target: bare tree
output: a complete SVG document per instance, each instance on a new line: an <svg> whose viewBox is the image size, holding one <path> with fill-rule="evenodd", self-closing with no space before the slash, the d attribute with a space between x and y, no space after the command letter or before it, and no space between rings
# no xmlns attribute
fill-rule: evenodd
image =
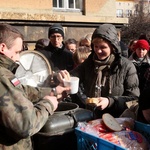
<svg viewBox="0 0 150 150"><path fill-rule="evenodd" d="M133 39L140 39L138 38L142 35L141 34L147 35L148 39L150 36L150 19L149 6L145 7L144 2L143 0L141 1L137 4L135 6L135 12L131 15L133 16L129 17L129 23L127 25L123 26L121 30L122 34L122 39L127 42L128 42Z"/></svg>

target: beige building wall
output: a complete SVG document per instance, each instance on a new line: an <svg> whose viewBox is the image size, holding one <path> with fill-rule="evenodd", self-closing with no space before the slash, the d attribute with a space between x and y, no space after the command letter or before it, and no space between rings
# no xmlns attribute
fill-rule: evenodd
<svg viewBox="0 0 150 150"><path fill-rule="evenodd" d="M28 0L24 1L18 0L7 0L3 1L1 0L0 5L0 22L4 22L9 23L15 26L22 32L25 37L25 41L32 41L34 42L40 38L47 38L47 34L49 26L53 23L55 22L59 22L63 25L65 32L65 39L74 37L77 41L78 40L83 36L88 33L92 33L96 26L97 26L102 23L108 23L119 24L119 25L128 23L128 18L117 18L116 15L116 3L115 5L116 0L83 0L83 10L82 12L78 12L72 11L71 12L59 11L53 9L52 0Z"/></svg>
<svg viewBox="0 0 150 150"><path fill-rule="evenodd" d="M0 8L0 19L15 19L28 20L32 20L61 21L65 21L80 22L78 21L85 22L96 22L96 23L100 22L123 23L127 23L127 18L121 19L123 18L116 18L116 11L115 0L93 0L95 1L89 0L83 0L84 2L83 7L84 5L84 9L83 13L68 12L54 11L53 10L52 4L52 0L28 0L24 1L18 0L4 0L6 1L1 1Z"/></svg>
<svg viewBox="0 0 150 150"><path fill-rule="evenodd" d="M51 9L52 7L52 0L28 0L24 1L20 0L4 0L6 1L1 1L1 3L0 7L3 8L8 8L17 9L17 11L19 11L18 9L22 10L21 9L21 8L24 9L30 9L34 11L33 9L42 9L40 10L47 9Z"/></svg>

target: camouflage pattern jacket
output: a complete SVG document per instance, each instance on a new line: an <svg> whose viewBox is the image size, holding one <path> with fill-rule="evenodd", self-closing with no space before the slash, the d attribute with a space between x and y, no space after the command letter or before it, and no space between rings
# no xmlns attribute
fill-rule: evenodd
<svg viewBox="0 0 150 150"><path fill-rule="evenodd" d="M35 88L28 86L24 86L20 84L18 79L17 79L13 73L13 71L17 66L17 64L15 63L10 59L0 54L0 150L29 150L33 149L30 137L41 129L46 122L48 118L48 116L53 114L53 104L48 101L41 98L46 94L50 93L51 88Z"/></svg>

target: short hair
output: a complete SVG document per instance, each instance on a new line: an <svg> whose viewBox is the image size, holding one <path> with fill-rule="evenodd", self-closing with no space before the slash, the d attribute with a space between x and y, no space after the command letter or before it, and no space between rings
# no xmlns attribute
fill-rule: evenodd
<svg viewBox="0 0 150 150"><path fill-rule="evenodd" d="M91 52L91 51L88 47L84 46L79 46L76 50L76 51L73 55L73 59L75 64L78 65L82 63L82 61L83 61L88 58L88 57Z"/></svg>
<svg viewBox="0 0 150 150"><path fill-rule="evenodd" d="M23 35L14 27L8 24L3 23L1 24L0 25L0 44L3 43L5 43L8 49L12 47L13 43L16 38L21 38L23 41Z"/></svg>
<svg viewBox="0 0 150 150"><path fill-rule="evenodd" d="M138 41L135 39L131 39L133 40L129 41L129 47L136 42Z"/></svg>
<svg viewBox="0 0 150 150"><path fill-rule="evenodd" d="M87 34L79 40L79 46L85 46L90 47L91 45L91 43L92 33L88 33L90 34ZM84 43L81 43L85 41L86 41L90 44L88 45L81 45Z"/></svg>
<svg viewBox="0 0 150 150"><path fill-rule="evenodd" d="M72 44L77 44L77 42L74 38L70 38L65 41L65 45Z"/></svg>
<svg viewBox="0 0 150 150"><path fill-rule="evenodd" d="M97 37L93 39L91 43L92 43L92 46L94 46L94 45L102 42L106 42L109 46L112 52L115 52L115 50L112 44L111 43L111 42L104 38L100 37Z"/></svg>
<svg viewBox="0 0 150 150"><path fill-rule="evenodd" d="M47 46L49 45L49 39L43 38L38 40L37 39L35 46L35 50L42 50Z"/></svg>

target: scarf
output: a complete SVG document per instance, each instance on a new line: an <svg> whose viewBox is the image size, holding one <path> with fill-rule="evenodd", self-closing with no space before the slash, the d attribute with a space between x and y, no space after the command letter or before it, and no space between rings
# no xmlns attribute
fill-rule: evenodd
<svg viewBox="0 0 150 150"><path fill-rule="evenodd" d="M97 75L97 77L95 87L95 97L100 97L101 95L102 89L105 85L105 91L102 92L107 93L111 94L111 81L110 83L111 79L110 72L110 67L115 58L114 54L111 54L107 59L102 61L98 60L97 56L95 55L97 54L94 54L93 59L95 66L95 71ZM106 85L106 80L108 77L108 81Z"/></svg>

